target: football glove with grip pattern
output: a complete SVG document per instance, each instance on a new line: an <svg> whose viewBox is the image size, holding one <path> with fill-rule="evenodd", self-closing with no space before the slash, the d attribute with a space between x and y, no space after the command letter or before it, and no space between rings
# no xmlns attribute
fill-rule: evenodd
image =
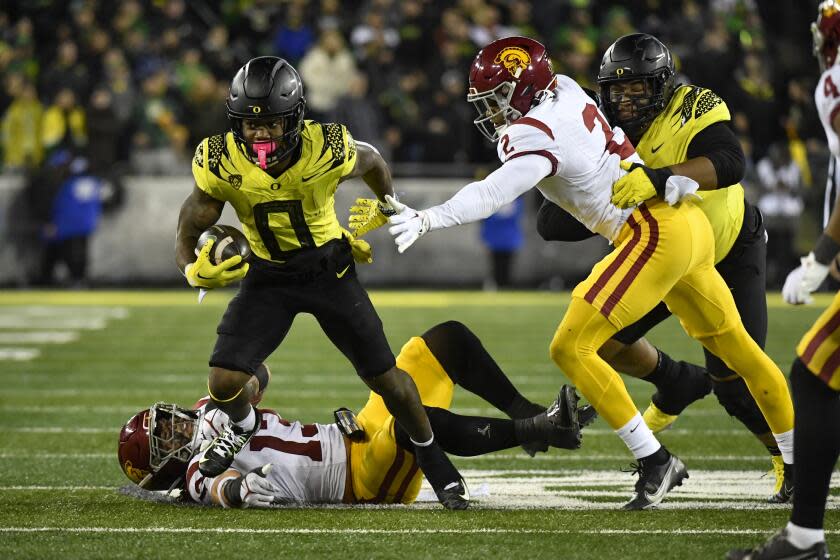
<svg viewBox="0 0 840 560"><path fill-rule="evenodd" d="M802 257L800 266L789 273L784 283L782 292L783 298L788 304L796 305L812 303L813 299L810 294L818 289L828 274L830 266L822 264L816 260L814 253L812 252L806 256Z"/></svg>
<svg viewBox="0 0 840 560"><path fill-rule="evenodd" d="M673 174L668 167L655 169L636 163L628 161L622 161L619 166L629 172L613 184L611 203L620 208L627 208L638 205L651 198L658 196L671 206L676 204L686 197L700 199L696 192L699 188L699 184L690 178Z"/></svg>
<svg viewBox="0 0 840 560"><path fill-rule="evenodd" d="M188 264L183 272L189 284L193 287L207 289L212 289L226 286L245 277L249 269L248 262L238 268L230 270L241 263L242 259L241 255L236 255L216 265L210 263L210 253L216 240L211 237L201 249L195 262Z"/></svg>
<svg viewBox="0 0 840 560"><path fill-rule="evenodd" d="M254 469L243 476L233 477L224 482L222 490L224 498L222 505L227 508L233 507L240 508L246 508L250 507L261 508L268 508L275 502L275 498L280 490L266 478L272 467L270 463Z"/></svg>
<svg viewBox="0 0 840 560"><path fill-rule="evenodd" d="M350 207L349 226L355 237L360 237L371 231L380 227L389 221L387 219L397 213L395 209L389 202L382 202L377 199L361 198L356 198L355 205Z"/></svg>

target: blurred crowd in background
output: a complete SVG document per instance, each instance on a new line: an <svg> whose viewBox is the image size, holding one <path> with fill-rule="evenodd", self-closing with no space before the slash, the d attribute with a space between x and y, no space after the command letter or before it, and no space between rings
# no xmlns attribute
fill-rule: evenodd
<svg viewBox="0 0 840 560"><path fill-rule="evenodd" d="M744 183L751 201L759 205L777 242L770 254L769 282L776 286L796 263L802 213L819 218L828 154L812 96L820 70L811 55L810 23L815 18L817 1L763 3L756 0L641 0L635 1L557 0L534 2L522 0L128 0L117 2L100 0L20 0L0 6L0 96L2 172L39 178L32 205L53 209L42 201L58 195L62 183L43 179L51 173L65 179L80 170L103 181L108 206L118 206L121 178L127 174L188 175L194 146L204 137L228 129L224 101L232 74L249 58L265 54L284 57L297 67L306 85L309 118L346 123L354 136L377 146L399 175L471 176L493 167L496 153L472 127L474 109L465 100L469 64L481 45L508 35L527 35L547 44L556 71L571 76L584 86L594 87L602 52L618 37L638 30L654 34L674 51L680 81L708 87L725 99L732 113L732 125L743 144L749 165Z"/></svg>

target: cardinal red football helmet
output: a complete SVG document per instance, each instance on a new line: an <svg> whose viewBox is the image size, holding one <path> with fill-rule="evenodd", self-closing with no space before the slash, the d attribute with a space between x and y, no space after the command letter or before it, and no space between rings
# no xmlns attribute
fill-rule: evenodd
<svg viewBox="0 0 840 560"><path fill-rule="evenodd" d="M840 0L825 0L819 5L817 20L811 24L811 28L813 39L813 54L818 58L822 71L834 65L837 57L838 46L840 45Z"/></svg>
<svg viewBox="0 0 840 560"><path fill-rule="evenodd" d="M127 477L140 486L151 490L168 489L185 473L187 465L193 454L195 440L199 431L196 427L199 416L198 411L185 409L173 404L157 403L150 408L135 414L121 429L118 449L118 457L120 465Z"/></svg>
<svg viewBox="0 0 840 560"><path fill-rule="evenodd" d="M536 97L540 91L548 89L554 78L553 71L545 47L537 41L524 37L509 37L494 41L483 48L474 59L469 76L469 91L467 100L475 105L479 116L473 121L483 135L494 142L499 138L502 129L527 113L533 105Z"/></svg>

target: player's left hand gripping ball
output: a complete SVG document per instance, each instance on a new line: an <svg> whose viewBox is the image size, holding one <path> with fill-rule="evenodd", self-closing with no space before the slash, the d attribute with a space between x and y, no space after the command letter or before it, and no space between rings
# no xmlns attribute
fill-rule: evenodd
<svg viewBox="0 0 840 560"><path fill-rule="evenodd" d="M425 212L415 210L399 202L391 196L386 195L386 200L397 213L389 218L389 222L392 224L389 231L394 238L399 252L402 253L416 241L421 236L429 230L429 219Z"/></svg>
<svg viewBox="0 0 840 560"><path fill-rule="evenodd" d="M353 258L356 263L363 264L369 264L373 262L372 248L368 242L362 239L359 239L346 229L345 228L341 228L344 235L347 239L350 245Z"/></svg>
<svg viewBox="0 0 840 560"><path fill-rule="evenodd" d="M196 261L187 265L185 269L185 275L190 286L205 289L212 289L226 286L245 277L249 269L248 262L237 268L242 260L242 255L236 255L227 259L216 265L212 264L210 260L210 253L216 240L211 237L203 246Z"/></svg>

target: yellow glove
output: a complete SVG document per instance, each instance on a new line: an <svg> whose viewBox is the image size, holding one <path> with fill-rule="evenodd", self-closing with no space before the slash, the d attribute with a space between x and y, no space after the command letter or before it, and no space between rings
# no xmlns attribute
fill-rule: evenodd
<svg viewBox="0 0 840 560"><path fill-rule="evenodd" d="M653 169L640 164L621 160L620 167L630 172L617 180L613 185L611 201L614 205L620 208L626 208L638 205L651 198L657 196L664 199L665 188L668 178L674 174L667 168Z"/></svg>
<svg viewBox="0 0 840 560"><path fill-rule="evenodd" d="M350 243L352 255L356 263L365 264L369 264L373 262L372 248L367 241L356 238L351 232L342 227L342 231Z"/></svg>
<svg viewBox="0 0 840 560"><path fill-rule="evenodd" d="M388 222L388 217L394 214L395 210L388 203L384 203L376 199L358 198L350 209L349 226L355 237L360 237L371 231L380 227Z"/></svg>
<svg viewBox="0 0 840 560"><path fill-rule="evenodd" d="M248 263L234 270L230 268L237 266L242 260L241 256L237 255L226 260L217 265L211 265L209 257L212 247L216 240L211 237L203 246L196 261L187 265L184 272L188 283L193 287L207 289L219 288L244 278L250 268Z"/></svg>

